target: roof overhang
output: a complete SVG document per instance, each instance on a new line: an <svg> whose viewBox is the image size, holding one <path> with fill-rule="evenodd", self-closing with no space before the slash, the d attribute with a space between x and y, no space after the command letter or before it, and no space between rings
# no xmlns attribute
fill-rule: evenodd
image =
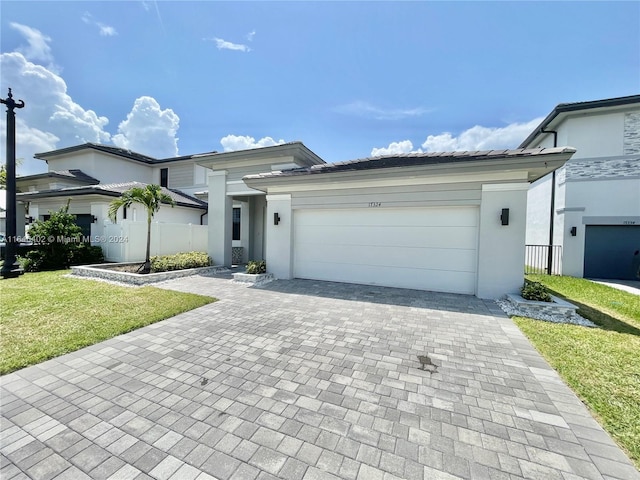
<svg viewBox="0 0 640 480"><path fill-rule="evenodd" d="M556 106L553 110L533 131L517 148L527 148L532 145L537 143L543 137L551 133L544 130L554 130L564 121L569 117L573 116L589 114L605 114L627 109L635 104L635 108L640 109L640 95L627 96L593 101L570 103L562 103Z"/></svg>
<svg viewBox="0 0 640 480"><path fill-rule="evenodd" d="M58 198L62 197L69 198L80 196L91 196L113 198L121 197L121 192L112 191L89 187L73 187L69 189L44 190L42 191L17 193L16 198L21 201L26 202L38 199ZM206 204L202 205L196 205L183 202L176 200L176 206L207 211L208 207Z"/></svg>
<svg viewBox="0 0 640 480"><path fill-rule="evenodd" d="M268 193L315 188L321 189L350 187L359 184L366 185L444 183L473 182L533 182L562 166L575 153L576 149L569 147L549 148L510 150L495 152L458 152L430 154L415 154L403 156L367 159L339 164L327 164L318 168L308 168L246 176L242 179L248 187Z"/></svg>
<svg viewBox="0 0 640 480"><path fill-rule="evenodd" d="M259 148L217 153L211 153L195 155L193 157L197 164L213 170L223 170L231 168L237 168L280 163L291 160L300 167L306 167L326 163L321 158L308 148L301 142L292 142L284 144Z"/></svg>
<svg viewBox="0 0 640 480"><path fill-rule="evenodd" d="M86 176L86 178L80 178L76 176L70 175L65 175L54 172L45 172L45 173L16 177L16 185L24 184L28 184L34 181L50 179L58 179L73 182L84 185L91 185L100 184L99 180Z"/></svg>

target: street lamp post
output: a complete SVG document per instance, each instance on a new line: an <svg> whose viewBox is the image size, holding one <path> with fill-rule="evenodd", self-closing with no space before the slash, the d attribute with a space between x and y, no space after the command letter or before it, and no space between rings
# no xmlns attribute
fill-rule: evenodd
<svg viewBox="0 0 640 480"><path fill-rule="evenodd" d="M21 100L14 102L11 88L8 88L8 97L5 99L0 99L0 103L7 105L6 146L6 193L7 197L6 226L6 242L5 257L3 265L0 271L0 275L4 278L15 278L23 273L16 259L17 241L16 212L16 170L15 147L15 114L14 109L19 108L23 108L26 104Z"/></svg>

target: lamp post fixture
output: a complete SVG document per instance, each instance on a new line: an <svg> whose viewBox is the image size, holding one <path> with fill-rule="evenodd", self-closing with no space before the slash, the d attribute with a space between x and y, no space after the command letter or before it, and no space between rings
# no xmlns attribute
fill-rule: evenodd
<svg viewBox="0 0 640 480"><path fill-rule="evenodd" d="M7 197L6 201L7 205L6 218L6 238L5 257L3 265L0 271L0 275L5 278L14 278L22 274L23 272L16 260L17 235L16 218L16 178L15 139L15 114L14 109L19 108L23 108L26 104L21 100L14 102L11 88L8 88L8 97L5 99L0 99L0 103L7 105L6 136L6 193Z"/></svg>

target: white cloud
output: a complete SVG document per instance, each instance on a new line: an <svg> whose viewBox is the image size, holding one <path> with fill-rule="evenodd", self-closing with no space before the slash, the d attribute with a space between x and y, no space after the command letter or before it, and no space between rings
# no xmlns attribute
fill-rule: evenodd
<svg viewBox="0 0 640 480"><path fill-rule="evenodd" d="M233 43L220 38L215 37L211 39L205 38L204 40L214 41L216 43L216 47L220 50L229 50L236 51L249 52L252 50L246 45Z"/></svg>
<svg viewBox="0 0 640 480"><path fill-rule="evenodd" d="M219 141L223 147L225 152L238 150L242 150L258 148L283 144L286 143L285 140L281 139L277 141L270 137L264 137L257 141L256 141L254 137L246 136L238 136L230 134L224 137Z"/></svg>
<svg viewBox="0 0 640 480"><path fill-rule="evenodd" d="M83 22L89 25L97 26L99 30L99 34L102 36L114 36L118 34L114 27L107 25L95 20L93 16L89 12L85 12L81 18Z"/></svg>
<svg viewBox="0 0 640 480"><path fill-rule="evenodd" d="M256 31L254 30L250 32L246 35L246 37L249 42L253 41L254 37L255 37Z"/></svg>
<svg viewBox="0 0 640 480"><path fill-rule="evenodd" d="M422 107L408 108L403 109L395 108L384 108L376 106L368 102L362 101L356 101L351 103L339 106L334 109L338 113L349 115L371 118L378 120L396 120L411 117L421 116L431 111L431 110Z"/></svg>
<svg viewBox="0 0 640 480"><path fill-rule="evenodd" d="M420 148L414 149L412 142L408 140L390 143L388 147L373 148L370 156L378 156L408 153L467 151L514 149L540 124L543 118L537 118L528 122L522 123L513 123L503 127L485 127L477 125L464 131L457 136L447 132L436 135L429 135Z"/></svg>
<svg viewBox="0 0 640 480"><path fill-rule="evenodd" d="M15 99L23 99L26 104L25 108L16 110L16 157L25 159L19 170L19 174L28 174L46 170L46 163L34 159L32 154L86 142L108 142L111 136L105 129L108 119L80 106L68 95L66 82L58 75L45 67L30 62L21 53L13 52L0 54L0 69L2 73L1 93L4 99L8 86L12 86ZM4 133L6 127L4 115L0 115L0 130ZM1 157L4 163L4 152L2 148Z"/></svg>
<svg viewBox="0 0 640 480"><path fill-rule="evenodd" d="M450 132L445 132L438 135L429 135L425 141L421 146L427 152L456 151L492 150L501 149L509 149L516 148L531 132L542 120L542 118L537 118L525 123L513 123L503 127L485 127L477 125L464 131L458 136L452 136Z"/></svg>
<svg viewBox="0 0 640 480"><path fill-rule="evenodd" d="M414 152L412 142L409 140L402 140L404 141L390 143L388 147L377 148L373 148L371 152L371 157L393 155L399 154L410 153Z"/></svg>
<svg viewBox="0 0 640 480"><path fill-rule="evenodd" d="M179 126L179 117L174 111L168 108L163 110L154 98L147 96L142 96L135 100L133 107L126 119L118 125L118 134L114 135L112 139L114 144L120 147L158 158L170 157L178 155L178 140L176 136Z"/></svg>
<svg viewBox="0 0 640 480"><path fill-rule="evenodd" d="M38 62L48 64L48 69L55 71L59 71L58 67L53 64L53 57L49 43L52 39L38 30L28 26L11 21L10 26L21 34L27 40L28 46L19 47L16 51L22 54L27 59L34 62Z"/></svg>

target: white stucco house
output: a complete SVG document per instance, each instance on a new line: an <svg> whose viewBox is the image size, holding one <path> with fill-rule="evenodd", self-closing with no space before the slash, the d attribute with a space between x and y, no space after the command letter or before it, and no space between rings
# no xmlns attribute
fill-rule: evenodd
<svg viewBox="0 0 640 480"><path fill-rule="evenodd" d="M196 162L209 170L209 254L224 264L232 262L233 202L242 202L248 222L243 222L247 235L249 256L254 259L265 258L269 272L281 279L300 278L377 285L477 295L482 298L496 298L519 289L523 283L527 195L529 184L562 166L575 151L571 147L396 155L327 164L300 142L206 156Z"/></svg>
<svg viewBox="0 0 640 480"><path fill-rule="evenodd" d="M92 244L101 246L108 261L138 261L144 259L146 235L146 214L143 207L134 205L129 209L120 209L115 225L108 218L108 208L111 201L133 186L143 186L150 183L161 184L165 192L173 198L176 203L175 207L163 206L154 218L152 229L152 255L167 254L187 250L207 250L207 203L197 196L200 190L206 191L206 178L204 168L198 167L190 157L179 157L168 160L160 160L115 147L88 143L35 155L49 165L47 173L16 177L18 208L31 220L48 218L49 212L59 210L70 199L69 212L75 215L85 237L90 237ZM20 221L16 231L21 235L25 233L25 225ZM172 232L172 240L167 243L165 232ZM18 214L19 220L25 216Z"/></svg>
<svg viewBox="0 0 640 480"><path fill-rule="evenodd" d="M577 277L638 280L637 274L640 263L640 95L584 102L559 104L521 144L519 148L552 147L556 145L570 145L577 150L570 160L554 174L547 175L532 184L528 197L526 241L528 245L549 245L551 238L556 251L552 272ZM544 252L544 263L548 260Z"/></svg>
<svg viewBox="0 0 640 480"><path fill-rule="evenodd" d="M217 265L229 265L265 258L269 272L281 279L300 278L388 286L475 295L482 298L496 298L519 289L523 282L527 199L530 184L562 166L576 151L570 147L394 155L328 164L299 141L257 149L219 153L214 152L167 159L156 159L114 147L86 144L36 155L48 163L48 173L18 178L19 201L28 207L28 216L41 219L71 198L70 210L111 261L138 261L144 257L145 222L141 211L121 211L115 225L107 219L108 202L134 184L161 183L179 204L173 209L163 205L154 222L152 254L191 250L206 250ZM107 240L125 236L127 241Z"/></svg>

